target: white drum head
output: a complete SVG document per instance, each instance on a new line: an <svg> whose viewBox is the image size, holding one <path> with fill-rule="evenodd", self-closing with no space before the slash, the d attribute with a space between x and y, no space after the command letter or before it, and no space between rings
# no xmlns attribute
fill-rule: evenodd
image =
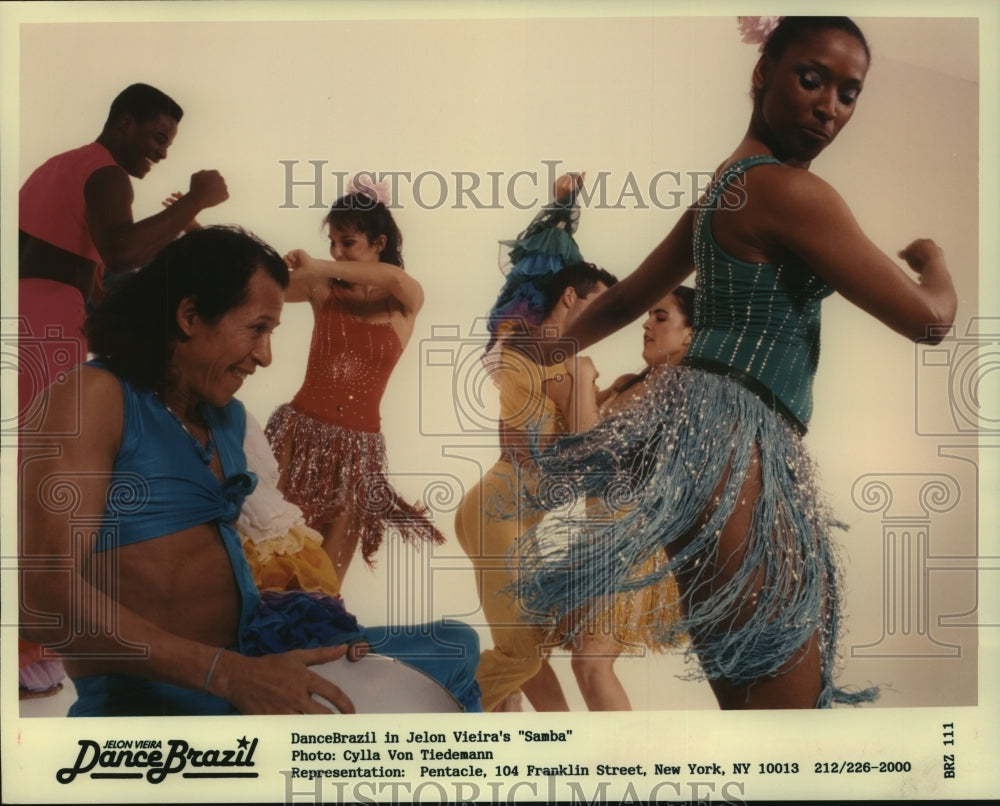
<svg viewBox="0 0 1000 806"><path fill-rule="evenodd" d="M385 656L371 653L355 663L345 657L333 662L311 666L310 670L333 682L350 698L358 713L437 713L460 712L465 710L452 694L439 682L422 671L404 662ZM313 698L329 707L328 701L314 694Z"/></svg>

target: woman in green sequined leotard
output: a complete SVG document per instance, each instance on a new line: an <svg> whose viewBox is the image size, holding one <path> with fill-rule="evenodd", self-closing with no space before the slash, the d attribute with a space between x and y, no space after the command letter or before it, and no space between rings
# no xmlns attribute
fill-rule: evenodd
<svg viewBox="0 0 1000 806"><path fill-rule="evenodd" d="M838 571L830 528L835 524L816 482L815 469L801 439L812 410L812 382L819 356L819 300L836 291L897 332L915 340L939 338L955 317L956 296L942 252L930 239L916 240L899 252L915 278L870 242L834 189L809 171L811 161L829 145L852 116L871 60L863 34L850 19L839 17L786 17L766 38L752 78L753 109L749 128L698 205L688 211L634 273L597 300L563 336L577 339L580 349L617 330L698 268L694 334L684 364L650 388L641 405L610 418L590 432L565 439L539 459L543 469L575 475L582 495L595 496L608 491L607 477L633 484L630 509L614 523L574 524L576 538L568 549L557 541L568 525L550 517L522 541L521 594L527 610L553 617L599 608L608 595L645 587L673 572L680 586L684 616L668 630L688 633L699 676L709 680L721 708L809 708L871 700L877 691L847 692L832 683L839 623ZM671 561L650 576L639 573L644 559L664 547Z"/></svg>

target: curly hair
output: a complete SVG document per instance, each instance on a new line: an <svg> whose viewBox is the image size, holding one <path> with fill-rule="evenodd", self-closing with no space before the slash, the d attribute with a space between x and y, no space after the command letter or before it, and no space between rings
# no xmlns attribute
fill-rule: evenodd
<svg viewBox="0 0 1000 806"><path fill-rule="evenodd" d="M324 220L324 226L345 230L352 229L363 234L372 242L380 236L385 236L386 244L378 257L381 262L404 268L402 253L402 235L388 207L383 203L362 192L348 194L335 201Z"/></svg>
<svg viewBox="0 0 1000 806"><path fill-rule="evenodd" d="M255 236L237 227L214 226L193 231L170 243L143 268L117 279L103 299L87 318L84 329L90 351L113 372L137 386L162 393L166 384L168 366L176 343L184 338L175 314L182 300L192 298L198 316L209 322L216 322L227 312L245 302L251 276L260 268L284 289L290 284L287 266L275 250Z"/></svg>

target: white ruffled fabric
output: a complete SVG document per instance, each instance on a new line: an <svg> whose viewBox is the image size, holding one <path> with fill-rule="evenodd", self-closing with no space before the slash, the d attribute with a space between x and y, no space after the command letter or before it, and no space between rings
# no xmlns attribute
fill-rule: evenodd
<svg viewBox="0 0 1000 806"><path fill-rule="evenodd" d="M258 476L258 483L253 493L247 497L236 523L236 529L244 537L254 543L263 560L272 554L292 554L300 551L308 540L322 544L322 535L306 526L302 511L298 506L286 500L277 487L280 474L279 467L261 426L248 411L244 447L248 468Z"/></svg>

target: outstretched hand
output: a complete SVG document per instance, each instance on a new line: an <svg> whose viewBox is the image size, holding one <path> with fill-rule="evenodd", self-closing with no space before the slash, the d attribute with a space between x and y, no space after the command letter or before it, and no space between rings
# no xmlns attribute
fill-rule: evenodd
<svg viewBox="0 0 1000 806"><path fill-rule="evenodd" d="M342 690L330 681L310 670L311 666L338 660L348 652L348 646L344 645L292 651L257 657L247 657L234 652L223 652L214 677L218 685L213 687L213 692L224 698L243 714L324 714L332 712L330 708L313 698L314 693L327 700L341 713L355 713L354 705Z"/></svg>

